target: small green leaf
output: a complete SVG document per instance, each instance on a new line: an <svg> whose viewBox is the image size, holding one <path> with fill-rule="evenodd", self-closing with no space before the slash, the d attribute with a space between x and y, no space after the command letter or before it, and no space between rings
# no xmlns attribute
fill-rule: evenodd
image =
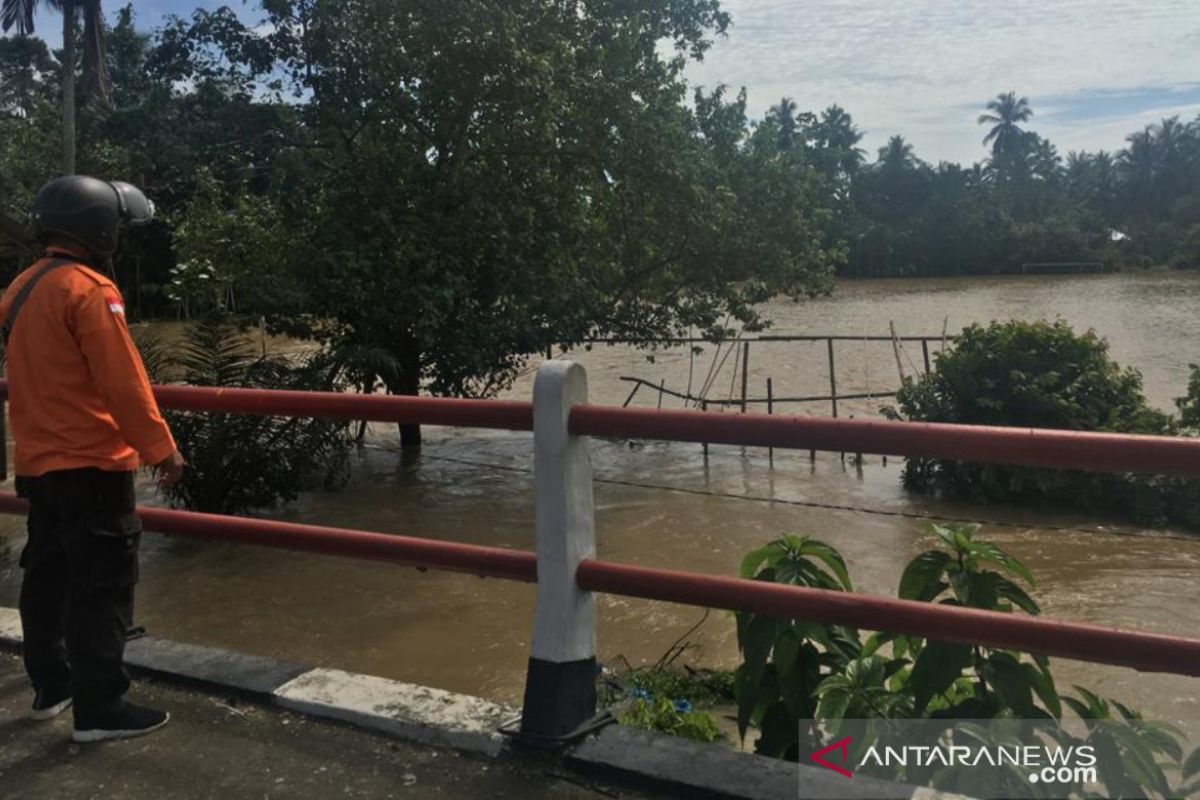
<svg viewBox="0 0 1200 800"><path fill-rule="evenodd" d="M1036 615L1040 614L1040 608L1035 600L1026 592L1015 583L999 575L995 575L994 583L997 595L1010 601L1030 615Z"/></svg>
<svg viewBox="0 0 1200 800"><path fill-rule="evenodd" d="M754 579L762 562L769 562L771 557L776 551L776 546L772 544L755 550L746 555L743 559L740 566L739 573L740 577L744 579Z"/></svg>
<svg viewBox="0 0 1200 800"><path fill-rule="evenodd" d="M901 599L923 601L933 600L946 586L940 580L943 573L950 560L950 556L943 551L936 551L923 552L908 563L902 575L898 594Z"/></svg>
<svg viewBox="0 0 1200 800"><path fill-rule="evenodd" d="M835 687L821 693L816 714L817 718L823 720L834 720L843 719L850 702L850 694L847 689L840 687Z"/></svg>
<svg viewBox="0 0 1200 800"><path fill-rule="evenodd" d="M795 667L797 658L799 654L802 641L801 637L794 627L788 626L783 629L775 639L772 660L781 677L785 678L791 674Z"/></svg>
<svg viewBox="0 0 1200 800"><path fill-rule="evenodd" d="M1056 718L1062 718L1062 703L1049 670L1041 670L1030 665L1026 665L1031 671L1031 684L1035 692L1050 713Z"/></svg>
<svg viewBox="0 0 1200 800"><path fill-rule="evenodd" d="M1200 745L1183 760L1181 768L1181 773L1184 780L1189 780L1194 776L1200 775Z"/></svg>
<svg viewBox="0 0 1200 800"><path fill-rule="evenodd" d="M844 559L836 549L826 543L808 538L803 544L800 551L802 555L815 557L827 565L834 574L843 589L847 591L852 591L852 583Z"/></svg>
<svg viewBox="0 0 1200 800"><path fill-rule="evenodd" d="M930 641L915 662L910 679L914 691L915 709L917 713L921 713L932 699L949 689L971 663L971 648L967 645Z"/></svg>

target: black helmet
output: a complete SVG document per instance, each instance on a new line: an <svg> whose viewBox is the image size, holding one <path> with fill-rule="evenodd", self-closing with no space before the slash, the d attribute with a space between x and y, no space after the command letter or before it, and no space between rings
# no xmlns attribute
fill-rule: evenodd
<svg viewBox="0 0 1200 800"><path fill-rule="evenodd" d="M111 256L116 250L118 235L122 224L138 225L150 222L154 218L155 206L142 191L130 184L116 181L108 182L85 176L66 176L54 180L44 186L35 197L30 211L35 235L44 242L49 234L58 234L76 240L98 256Z"/></svg>

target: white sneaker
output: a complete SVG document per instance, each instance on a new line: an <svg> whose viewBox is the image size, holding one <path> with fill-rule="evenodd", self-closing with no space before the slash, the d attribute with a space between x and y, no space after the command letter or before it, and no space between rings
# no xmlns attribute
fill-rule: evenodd
<svg viewBox="0 0 1200 800"><path fill-rule="evenodd" d="M32 710L29 714L29 719L36 721L48 721L58 716L72 706L72 698L69 694L65 698L58 696L52 696L40 691L36 694Z"/></svg>

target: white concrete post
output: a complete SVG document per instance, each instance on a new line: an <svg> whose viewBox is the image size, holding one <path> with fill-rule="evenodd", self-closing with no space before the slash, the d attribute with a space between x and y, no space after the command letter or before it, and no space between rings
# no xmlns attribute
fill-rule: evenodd
<svg viewBox="0 0 1200 800"><path fill-rule="evenodd" d="M588 438L568 434L568 419L571 406L587 402L587 379L583 367L565 359L545 362L538 370L534 388L534 416L536 532L538 571L537 600L521 727L522 734L553 739L570 734L593 717L596 709L595 606L593 594L577 588L574 573L579 562L595 555L593 490Z"/></svg>

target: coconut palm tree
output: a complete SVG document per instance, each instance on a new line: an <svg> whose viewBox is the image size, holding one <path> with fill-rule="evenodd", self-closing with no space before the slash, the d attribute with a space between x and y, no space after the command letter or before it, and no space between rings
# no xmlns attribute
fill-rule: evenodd
<svg viewBox="0 0 1200 800"><path fill-rule="evenodd" d="M103 15L100 0L0 0L0 27L6 32L15 27L20 36L34 33L34 14L42 4L61 13L63 19L62 82L62 170L65 175L75 173L76 149L76 74L79 20L82 15L84 46L83 69L84 88L89 95L97 97L105 105L109 105L111 89L106 64Z"/></svg>
<svg viewBox="0 0 1200 800"><path fill-rule="evenodd" d="M1156 179L1160 170L1160 162L1155 144L1154 130L1148 127L1144 130L1127 137L1128 146L1118 155L1118 170L1129 208L1133 216L1142 217L1153 212L1158 197Z"/></svg>
<svg viewBox="0 0 1200 800"><path fill-rule="evenodd" d="M991 124L991 128L983 140L984 146L991 145L994 159L1000 160L1018 153L1024 143L1024 132L1018 125L1029 120L1034 115L1027 97L1017 99L1013 91L999 95L988 102L986 108L988 112L979 116L977 121L979 125Z"/></svg>
<svg viewBox="0 0 1200 800"><path fill-rule="evenodd" d="M767 118L773 119L777 125L779 133L778 140L780 150L790 150L794 145L798 125L796 114L798 107L793 99L784 96L778 105L771 107Z"/></svg>
<svg viewBox="0 0 1200 800"><path fill-rule="evenodd" d="M1188 177L1185 166L1188 131L1186 125L1181 123L1178 116L1162 119L1160 124L1151 128L1159 175L1159 182L1169 200L1186 191L1188 187Z"/></svg>
<svg viewBox="0 0 1200 800"><path fill-rule="evenodd" d="M916 163L912 145L905 141L904 137L899 135L891 136L886 145L880 148L878 154L878 163L880 167L895 169L907 169L913 167Z"/></svg>

